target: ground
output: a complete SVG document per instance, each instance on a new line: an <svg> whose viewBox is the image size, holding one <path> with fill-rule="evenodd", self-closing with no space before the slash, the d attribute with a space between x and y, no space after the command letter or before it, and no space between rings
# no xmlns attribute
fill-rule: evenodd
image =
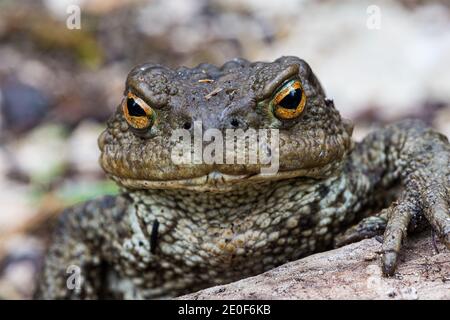
<svg viewBox="0 0 450 320"><path fill-rule="evenodd" d="M374 238L365 240L333 250L312 255L297 261L291 262L257 276L245 279L226 285L209 288L199 292L180 297L180 299L192 299L196 300L209 299L366 299L403 299L407 300L426 299L450 299L450 252L440 243L435 244L439 252L435 251L430 230L410 238L401 255L401 263L393 277L387 278L382 276L377 252L381 249L381 244Z"/></svg>

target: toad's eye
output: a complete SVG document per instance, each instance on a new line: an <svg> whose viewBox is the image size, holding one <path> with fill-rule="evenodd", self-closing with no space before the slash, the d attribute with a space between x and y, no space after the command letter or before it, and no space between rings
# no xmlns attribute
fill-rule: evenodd
<svg viewBox="0 0 450 320"><path fill-rule="evenodd" d="M272 101L273 112L277 118L284 119L292 119L297 117L301 114L304 109L306 102L306 96L302 87L300 80L294 79L284 84L276 93Z"/></svg>
<svg viewBox="0 0 450 320"><path fill-rule="evenodd" d="M133 128L139 130L144 130L149 128L153 123L155 114L152 108L146 103L141 99L131 93L128 93L127 96L122 105L123 112L126 120L129 125Z"/></svg>

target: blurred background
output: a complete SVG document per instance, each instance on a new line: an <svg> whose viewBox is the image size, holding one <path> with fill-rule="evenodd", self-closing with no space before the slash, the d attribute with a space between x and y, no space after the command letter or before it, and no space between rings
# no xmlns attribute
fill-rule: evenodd
<svg viewBox="0 0 450 320"><path fill-rule="evenodd" d="M15 299L30 298L34 289L37 270L49 239L49 230L58 213L66 206L98 196L117 192L115 185L106 179L98 164L97 136L122 97L126 75L134 65L150 61L174 67L184 65L191 67L202 62L221 64L234 57L243 57L250 60L272 60L282 55L296 55L308 61L327 92L343 115L356 123L355 138L359 139L378 126L407 117L421 118L450 137L450 1L376 1L334 1L196 0L156 0L150 1L128 0L28 0L16 1L0 0L0 299Z"/></svg>

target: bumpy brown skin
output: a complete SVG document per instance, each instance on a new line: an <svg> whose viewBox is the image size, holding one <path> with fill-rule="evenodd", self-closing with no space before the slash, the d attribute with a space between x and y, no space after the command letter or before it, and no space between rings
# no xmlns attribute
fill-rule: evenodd
<svg viewBox="0 0 450 320"><path fill-rule="evenodd" d="M408 227L413 230L422 221L428 221L442 241L450 248L450 212L449 207L450 167L450 147L446 138L418 121L407 121L392 125L371 134L355 146L351 141L351 124L342 119L331 101L327 99L317 79L304 61L294 57L283 57L271 63L232 60L220 67L204 64L192 69L184 68L173 70L157 65L147 64L133 69L127 80L126 92L130 91L148 103L156 112L156 123L144 134L137 135L129 128L119 107L98 142L102 153L100 163L109 176L122 186L122 193L115 197L108 196L68 209L63 213L45 264L38 292L39 298L141 298L170 297L257 274L286 262L306 255L384 232L382 267L385 274L392 275L396 266L397 256ZM173 130L198 120L202 121L204 130L210 128L275 128L280 130L280 172L270 177L259 175L261 165L213 164L174 165L170 158L170 136ZM301 116L292 120L280 120L273 116L270 104L274 93L281 83L292 76L300 77L307 97L307 104ZM80 268L83 281L79 290L68 290L66 268L73 264ZM384 205L386 190L401 185L399 197L378 214L367 217L368 210Z"/></svg>

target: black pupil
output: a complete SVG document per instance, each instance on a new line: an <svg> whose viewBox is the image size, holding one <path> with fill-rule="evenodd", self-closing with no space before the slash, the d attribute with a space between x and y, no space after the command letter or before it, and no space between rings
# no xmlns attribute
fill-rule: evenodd
<svg viewBox="0 0 450 320"><path fill-rule="evenodd" d="M279 106L280 106L287 109L296 109L298 106L301 100L302 96L302 91L299 87L298 89L292 90L279 102Z"/></svg>
<svg viewBox="0 0 450 320"><path fill-rule="evenodd" d="M135 116L137 117L142 116L146 116L146 114L145 112L134 99L130 98L127 99L127 104L128 114L131 116Z"/></svg>

